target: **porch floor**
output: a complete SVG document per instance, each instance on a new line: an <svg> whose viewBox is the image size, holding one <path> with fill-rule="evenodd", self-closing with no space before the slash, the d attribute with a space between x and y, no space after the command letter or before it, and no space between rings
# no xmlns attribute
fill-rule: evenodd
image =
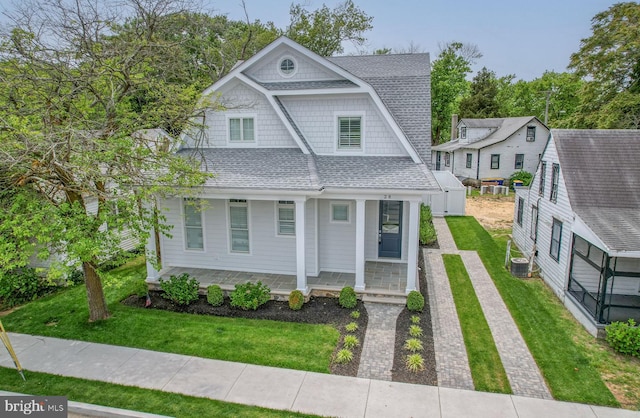
<svg viewBox="0 0 640 418"><path fill-rule="evenodd" d="M272 291L289 292L296 289L296 275L289 275L208 269L177 267L171 267L161 271L160 278L167 279L172 275L187 273L198 280L203 288L212 284L232 287L238 284L260 281L269 287ZM373 261L365 262L365 292L381 292L404 295L406 287L407 263L396 263ZM327 289L327 288L339 290L346 286L355 286L355 273L330 272L322 271L317 277L307 276L307 284L310 290L317 288Z"/></svg>

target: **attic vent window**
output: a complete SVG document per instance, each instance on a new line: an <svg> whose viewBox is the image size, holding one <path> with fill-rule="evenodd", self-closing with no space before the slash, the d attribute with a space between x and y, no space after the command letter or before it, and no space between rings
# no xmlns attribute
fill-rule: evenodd
<svg viewBox="0 0 640 418"><path fill-rule="evenodd" d="M281 59L279 66L279 69L282 75L288 77L293 76L296 70L296 65L293 59L288 57Z"/></svg>

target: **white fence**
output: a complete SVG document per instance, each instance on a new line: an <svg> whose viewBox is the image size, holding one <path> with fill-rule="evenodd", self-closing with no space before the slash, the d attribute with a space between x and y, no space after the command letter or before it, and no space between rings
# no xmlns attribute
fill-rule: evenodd
<svg viewBox="0 0 640 418"><path fill-rule="evenodd" d="M465 215L466 195L466 188L451 172L445 171L432 171L435 177L443 191L437 194L427 195L423 198L423 202L431 207L432 214L435 216L458 215Z"/></svg>

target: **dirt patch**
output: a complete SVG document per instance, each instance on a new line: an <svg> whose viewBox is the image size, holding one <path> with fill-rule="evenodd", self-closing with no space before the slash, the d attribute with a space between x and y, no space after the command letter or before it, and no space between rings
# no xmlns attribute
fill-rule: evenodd
<svg viewBox="0 0 640 418"><path fill-rule="evenodd" d="M475 217L482 226L486 229L498 229L511 228L514 217L514 195L510 194L509 196L495 195L468 196L466 202L466 215Z"/></svg>

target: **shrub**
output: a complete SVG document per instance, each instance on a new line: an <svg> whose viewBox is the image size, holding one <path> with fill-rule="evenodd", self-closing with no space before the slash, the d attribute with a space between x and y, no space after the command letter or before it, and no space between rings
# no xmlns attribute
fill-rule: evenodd
<svg viewBox="0 0 640 418"><path fill-rule="evenodd" d="M359 340L356 336L352 335L346 335L344 338L343 342L344 348L351 349L356 348L359 344Z"/></svg>
<svg viewBox="0 0 640 418"><path fill-rule="evenodd" d="M345 330L348 332L355 332L358 328L358 327L357 323L353 322L348 323L350 324L345 325Z"/></svg>
<svg viewBox="0 0 640 418"><path fill-rule="evenodd" d="M339 304L344 308L353 309L357 304L357 296L353 288L349 286L342 288L339 297Z"/></svg>
<svg viewBox="0 0 640 418"><path fill-rule="evenodd" d="M419 238L420 244L425 245L429 245L433 243L437 240L436 232L432 222L432 215L430 207L425 205L421 205L420 212L420 225Z"/></svg>
<svg viewBox="0 0 640 418"><path fill-rule="evenodd" d="M224 293L219 285L211 285L207 287L207 302L215 307L220 306L224 303Z"/></svg>
<svg viewBox="0 0 640 418"><path fill-rule="evenodd" d="M421 318L420 317L416 315L412 315L410 319L411 323L416 325L420 323Z"/></svg>
<svg viewBox="0 0 640 418"><path fill-rule="evenodd" d="M74 270L67 276L67 281L70 285L75 286L84 283L84 275L82 271L80 270Z"/></svg>
<svg viewBox="0 0 640 418"><path fill-rule="evenodd" d="M24 267L0 274L0 304L10 307L25 303L45 294L49 292L55 287L45 279L39 276L34 268Z"/></svg>
<svg viewBox="0 0 640 418"><path fill-rule="evenodd" d="M304 303L304 297L303 293L299 290L293 290L290 294L288 299L289 307L293 310L300 310L302 307Z"/></svg>
<svg viewBox="0 0 640 418"><path fill-rule="evenodd" d="M420 292L413 290L408 294L407 299L407 307L409 311L417 312L421 312L424 308L425 302L424 298Z"/></svg>
<svg viewBox="0 0 640 418"><path fill-rule="evenodd" d="M614 350L620 353L640 357L640 328L638 327L633 319L629 319L628 322L614 322L606 327L606 340Z"/></svg>
<svg viewBox="0 0 640 418"><path fill-rule="evenodd" d="M407 356L406 361L406 366L408 370L412 372L416 372L421 371L425 369L423 357L419 354L411 354Z"/></svg>
<svg viewBox="0 0 640 418"><path fill-rule="evenodd" d="M143 279L136 282L135 289L135 295L139 297L145 297L149 292L149 290L147 282Z"/></svg>
<svg viewBox="0 0 640 418"><path fill-rule="evenodd" d="M523 186L527 187L528 186L529 186L533 178L533 174L523 170L522 170L515 172L509 177L509 181L512 186L514 180L519 180L523 182Z"/></svg>
<svg viewBox="0 0 640 418"><path fill-rule="evenodd" d="M244 310L257 310L258 307L270 300L270 288L259 281L255 283L248 282L244 284L239 284L235 285L235 290L230 294L231 306L240 308Z"/></svg>
<svg viewBox="0 0 640 418"><path fill-rule="evenodd" d="M352 319L359 319L360 317L360 312L357 310L353 310L350 315Z"/></svg>
<svg viewBox="0 0 640 418"><path fill-rule="evenodd" d="M340 349L336 355L336 362L339 363L346 363L350 362L353 358L353 354L351 350L347 349Z"/></svg>
<svg viewBox="0 0 640 418"><path fill-rule="evenodd" d="M160 278L160 286L164 292L162 296L179 305L188 305L197 300L198 296L199 283L195 278L191 277L186 272L178 276L171 275L168 281Z"/></svg>
<svg viewBox="0 0 640 418"><path fill-rule="evenodd" d="M420 326L416 325L411 325L409 329L409 334L413 337L419 337L423 335L423 330Z"/></svg>
<svg viewBox="0 0 640 418"><path fill-rule="evenodd" d="M412 352L421 351L423 350L423 345L421 341L415 338L411 338L406 340L403 348Z"/></svg>

